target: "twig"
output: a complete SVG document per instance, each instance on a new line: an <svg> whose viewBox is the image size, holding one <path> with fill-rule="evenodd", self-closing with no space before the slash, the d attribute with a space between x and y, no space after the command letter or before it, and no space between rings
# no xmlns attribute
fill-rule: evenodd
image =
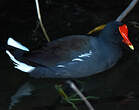
<svg viewBox="0 0 139 110"><path fill-rule="evenodd" d="M44 35L48 42L50 42L50 40L46 31L42 22L40 11L38 0L35 0L37 12L38 17L42 31L43 31Z"/></svg>
<svg viewBox="0 0 139 110"><path fill-rule="evenodd" d="M132 0L132 1L128 6L120 15L120 16L117 17L116 21L117 21L121 22L127 15L135 6L137 4L138 0Z"/></svg>
<svg viewBox="0 0 139 110"><path fill-rule="evenodd" d="M85 103L89 109L90 110L94 110L94 108L86 98L80 91L72 81L68 80L67 82L70 86L81 98Z"/></svg>

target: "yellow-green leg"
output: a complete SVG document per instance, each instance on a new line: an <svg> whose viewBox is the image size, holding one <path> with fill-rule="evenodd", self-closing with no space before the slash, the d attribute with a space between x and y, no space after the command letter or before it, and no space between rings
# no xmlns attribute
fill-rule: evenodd
<svg viewBox="0 0 139 110"><path fill-rule="evenodd" d="M93 29L92 30L87 33L89 34L93 34L91 33L97 32L103 30L106 25L107 24L103 24L103 25L98 26Z"/></svg>
<svg viewBox="0 0 139 110"><path fill-rule="evenodd" d="M71 101L71 97L68 97L67 95L62 88L62 85L55 85L55 87L59 94L63 97L64 101L65 101L70 104L71 104L74 109L77 110L78 110L77 106Z"/></svg>
<svg viewBox="0 0 139 110"><path fill-rule="evenodd" d="M83 101L76 93L71 95L72 96L68 96L64 91L62 87L62 85L55 85L55 87L59 94L62 96L63 100L72 105L72 107L76 110L78 110L77 106L74 104L77 102ZM87 96L86 99L99 99L99 97L91 96ZM82 89L81 91L83 91Z"/></svg>

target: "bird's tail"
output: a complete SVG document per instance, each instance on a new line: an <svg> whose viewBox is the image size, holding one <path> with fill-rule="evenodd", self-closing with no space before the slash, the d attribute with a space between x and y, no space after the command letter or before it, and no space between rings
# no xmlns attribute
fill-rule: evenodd
<svg viewBox="0 0 139 110"><path fill-rule="evenodd" d="M14 40L14 39L10 37L9 39L8 37L7 44L5 45L3 45L3 49L7 54L8 50L16 59L21 59L23 54L30 51L28 48L24 46L20 43L19 42Z"/></svg>
<svg viewBox="0 0 139 110"><path fill-rule="evenodd" d="M7 44L4 48L6 52L6 53L10 58L13 62L14 64L14 66L15 68L24 72L30 72L34 70L36 68L34 67L29 65L19 60L23 57L23 55L24 53L29 51L29 49L28 48L24 46L20 43L16 41L12 38L8 38L7 43Z"/></svg>
<svg viewBox="0 0 139 110"><path fill-rule="evenodd" d="M11 46L19 49L25 51L29 51L29 49L28 48L24 46L20 43L16 41L12 38L10 38L12 37L8 38L7 43L8 46Z"/></svg>
<svg viewBox="0 0 139 110"><path fill-rule="evenodd" d="M11 37L9 38L8 39L6 44L1 42L0 43L0 51L7 51L5 50L13 51L17 51L15 52L20 51L19 53L22 53L30 51L27 47L24 46L20 43L16 41L12 38Z"/></svg>
<svg viewBox="0 0 139 110"><path fill-rule="evenodd" d="M5 46L5 51L8 56L9 56L12 61L14 65L14 69L15 68L19 70L27 73L31 76L37 78L47 78L45 77L49 78L47 77L51 78L49 77L54 78L62 78L60 77L66 78L66 75L63 74L62 76L58 74L55 74L59 72L58 70L60 70L55 68L56 67L48 67L38 64L35 63L34 65L33 61L30 65L30 62L28 62L26 57L25 56L26 53L30 51L29 49L13 39L14 38L9 38L7 42L7 46ZM64 72L64 73L66 72L62 71L60 72Z"/></svg>

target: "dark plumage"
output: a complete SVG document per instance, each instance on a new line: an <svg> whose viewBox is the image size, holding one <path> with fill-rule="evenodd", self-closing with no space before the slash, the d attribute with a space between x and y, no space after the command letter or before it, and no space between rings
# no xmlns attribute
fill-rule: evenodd
<svg viewBox="0 0 139 110"><path fill-rule="evenodd" d="M123 38L120 33L118 28L123 25L122 23L118 22L109 22L102 32L97 36L79 35L75 35L67 36L57 40L48 43L48 45L37 50L32 51L21 49L20 47L16 46L14 46L20 49L14 49L18 52L14 53L9 49L5 50L10 57L16 64L15 68L16 68L22 71L26 72L32 76L38 78L49 78L47 77L56 78L78 78L93 75L106 70L110 68L117 63L117 62L122 55L122 49L123 41L122 43ZM23 65L30 66L31 68L25 71ZM18 53L23 53L19 55L17 57L17 53ZM9 46L13 46L10 44L9 42ZM12 57L14 56L15 58Z"/></svg>

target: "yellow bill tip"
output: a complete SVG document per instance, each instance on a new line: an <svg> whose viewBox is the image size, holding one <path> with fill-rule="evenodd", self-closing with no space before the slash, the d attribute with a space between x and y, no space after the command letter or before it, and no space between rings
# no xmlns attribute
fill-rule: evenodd
<svg viewBox="0 0 139 110"><path fill-rule="evenodd" d="M130 49L133 50L134 50L134 46L133 45L129 45Z"/></svg>

